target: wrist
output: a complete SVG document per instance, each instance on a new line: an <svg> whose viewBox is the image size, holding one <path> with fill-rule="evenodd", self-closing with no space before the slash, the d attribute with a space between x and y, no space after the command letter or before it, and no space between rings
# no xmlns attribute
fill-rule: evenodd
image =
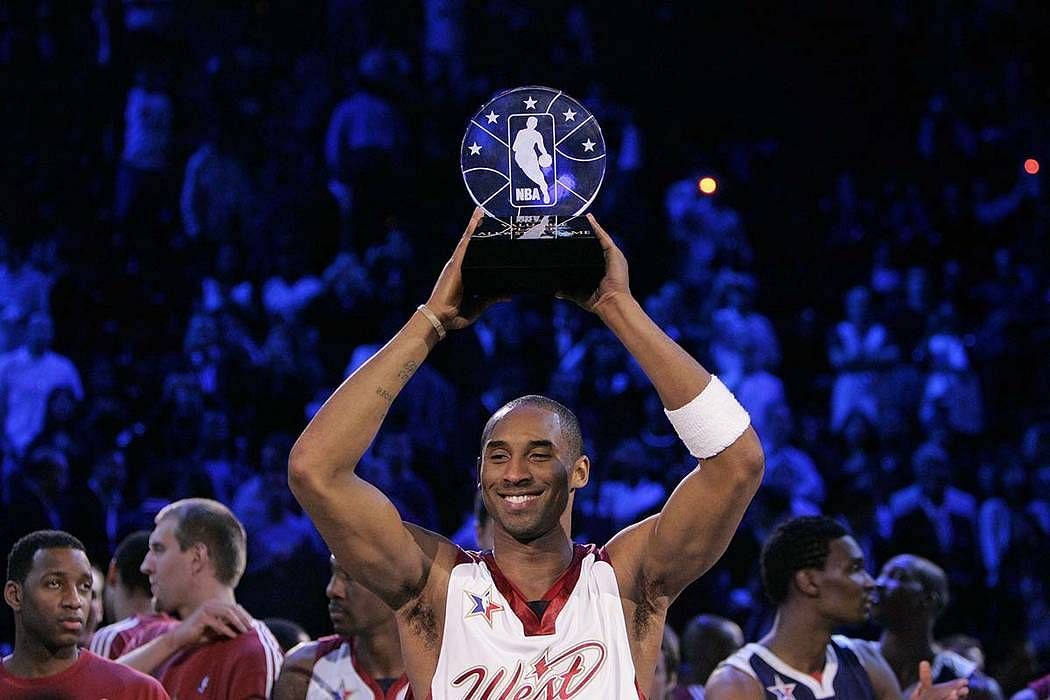
<svg viewBox="0 0 1050 700"><path fill-rule="evenodd" d="M443 322L435 312L434 310L425 303L417 306L417 313L421 315L431 326L439 341L444 339L447 333Z"/></svg>
<svg viewBox="0 0 1050 700"><path fill-rule="evenodd" d="M592 309L604 322L608 323L628 310L638 308L638 303L628 290L616 290L602 295L600 299L594 303Z"/></svg>

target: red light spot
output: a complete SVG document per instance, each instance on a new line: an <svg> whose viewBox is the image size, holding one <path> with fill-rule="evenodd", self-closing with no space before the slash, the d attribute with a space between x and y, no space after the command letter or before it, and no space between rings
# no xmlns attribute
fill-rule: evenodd
<svg viewBox="0 0 1050 700"><path fill-rule="evenodd" d="M1025 160L1024 165L1025 172L1031 175L1034 175L1038 173L1040 169L1040 165L1038 161L1034 158L1030 158Z"/></svg>
<svg viewBox="0 0 1050 700"><path fill-rule="evenodd" d="M703 177L698 182L698 189L705 194L709 195L714 193L717 189L717 183L715 179L711 177Z"/></svg>

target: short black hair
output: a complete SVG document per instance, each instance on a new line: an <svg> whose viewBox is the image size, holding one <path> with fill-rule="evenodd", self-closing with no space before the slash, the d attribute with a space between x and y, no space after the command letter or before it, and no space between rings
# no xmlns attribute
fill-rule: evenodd
<svg viewBox="0 0 1050 700"><path fill-rule="evenodd" d="M148 575L142 573L141 566L149 550L149 541L150 531L140 530L127 535L120 543L114 552L113 559L121 584L130 592L150 595L151 589Z"/></svg>
<svg viewBox="0 0 1050 700"><path fill-rule="evenodd" d="M527 395L512 400L493 413L486 423L481 436L480 452L484 454L484 447L499 420L511 411L521 406L536 406L554 413L559 417L562 437L567 444L569 453L568 458L573 462L581 456L583 452L581 430L579 420L571 410L559 402L541 395Z"/></svg>
<svg viewBox="0 0 1050 700"><path fill-rule="evenodd" d="M808 568L824 569L829 554L831 541L848 535L849 531L837 521L826 516L800 516L780 523L764 543L761 554L761 576L767 598L775 605L779 605L787 599L791 579L796 572Z"/></svg>
<svg viewBox="0 0 1050 700"><path fill-rule="evenodd" d="M34 556L39 550L58 548L72 549L86 552L85 546L78 538L64 531L56 530L38 530L24 536L14 543L8 555L7 562L7 580L24 584L31 569Z"/></svg>

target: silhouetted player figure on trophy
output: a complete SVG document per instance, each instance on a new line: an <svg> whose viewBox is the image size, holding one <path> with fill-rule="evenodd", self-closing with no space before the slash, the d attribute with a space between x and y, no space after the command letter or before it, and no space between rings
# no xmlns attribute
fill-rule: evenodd
<svg viewBox="0 0 1050 700"><path fill-rule="evenodd" d="M526 128L520 130L515 137L512 146L515 162L524 173L541 188L544 204L550 204L551 199L547 182L541 168L549 166L552 162L552 157L547 151L544 145L542 135L536 128L539 120L535 117L529 117L526 122Z"/></svg>

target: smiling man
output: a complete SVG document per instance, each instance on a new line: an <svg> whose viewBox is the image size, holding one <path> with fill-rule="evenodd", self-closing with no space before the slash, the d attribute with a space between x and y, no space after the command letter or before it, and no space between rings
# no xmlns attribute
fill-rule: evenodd
<svg viewBox="0 0 1050 700"><path fill-rule="evenodd" d="M6 700L17 700L48 697L57 700L91 697L95 698L157 700L169 698L157 680L78 648L78 641L85 625L92 594L92 571L82 543L70 534L60 531L44 530L31 533L17 541L9 553L4 598L14 612L16 636L14 652L0 662L0 696Z"/></svg>
<svg viewBox="0 0 1050 700"><path fill-rule="evenodd" d="M380 428L392 401L445 334L467 327L479 314L464 299L460 264L482 211L477 209L430 297L384 347L345 381L312 420L294 447L289 462L289 484L343 566L395 611L407 673L416 698L544 697L621 699L636 698L650 685L661 647L666 611L676 596L720 558L760 482L763 469L762 451L747 414L724 386L672 340L648 316L629 291L627 260L592 218L606 261L606 274L591 296L572 300L601 319L646 372L684 443L700 463L678 486L659 513L624 530L603 547L574 544L570 537L574 494L588 483L592 463L582 451L579 423L571 411L550 399L532 395L510 402L491 417L483 430L478 474L482 496L493 525L493 549L484 553L465 553L443 537L404 522L386 495L354 474L356 466Z"/></svg>
<svg viewBox="0 0 1050 700"><path fill-rule="evenodd" d="M833 634L840 626L861 624L869 617L876 583L866 571L862 550L843 526L826 516L803 516L781 523L765 542L761 555L761 573L766 595L777 607L773 628L757 643L748 644L720 664L705 686L706 700L898 700L902 694L895 675L873 644ZM907 697L913 700L953 700L967 696L966 680L933 685L929 664L924 662L918 669L919 684Z"/></svg>
<svg viewBox="0 0 1050 700"><path fill-rule="evenodd" d="M410 690L405 676L396 621L392 611L377 597L358 583L331 557L332 574L325 593L329 601L329 613L335 634L298 645L288 653L271 700L327 700L331 698L356 697L378 700L404 700Z"/></svg>

